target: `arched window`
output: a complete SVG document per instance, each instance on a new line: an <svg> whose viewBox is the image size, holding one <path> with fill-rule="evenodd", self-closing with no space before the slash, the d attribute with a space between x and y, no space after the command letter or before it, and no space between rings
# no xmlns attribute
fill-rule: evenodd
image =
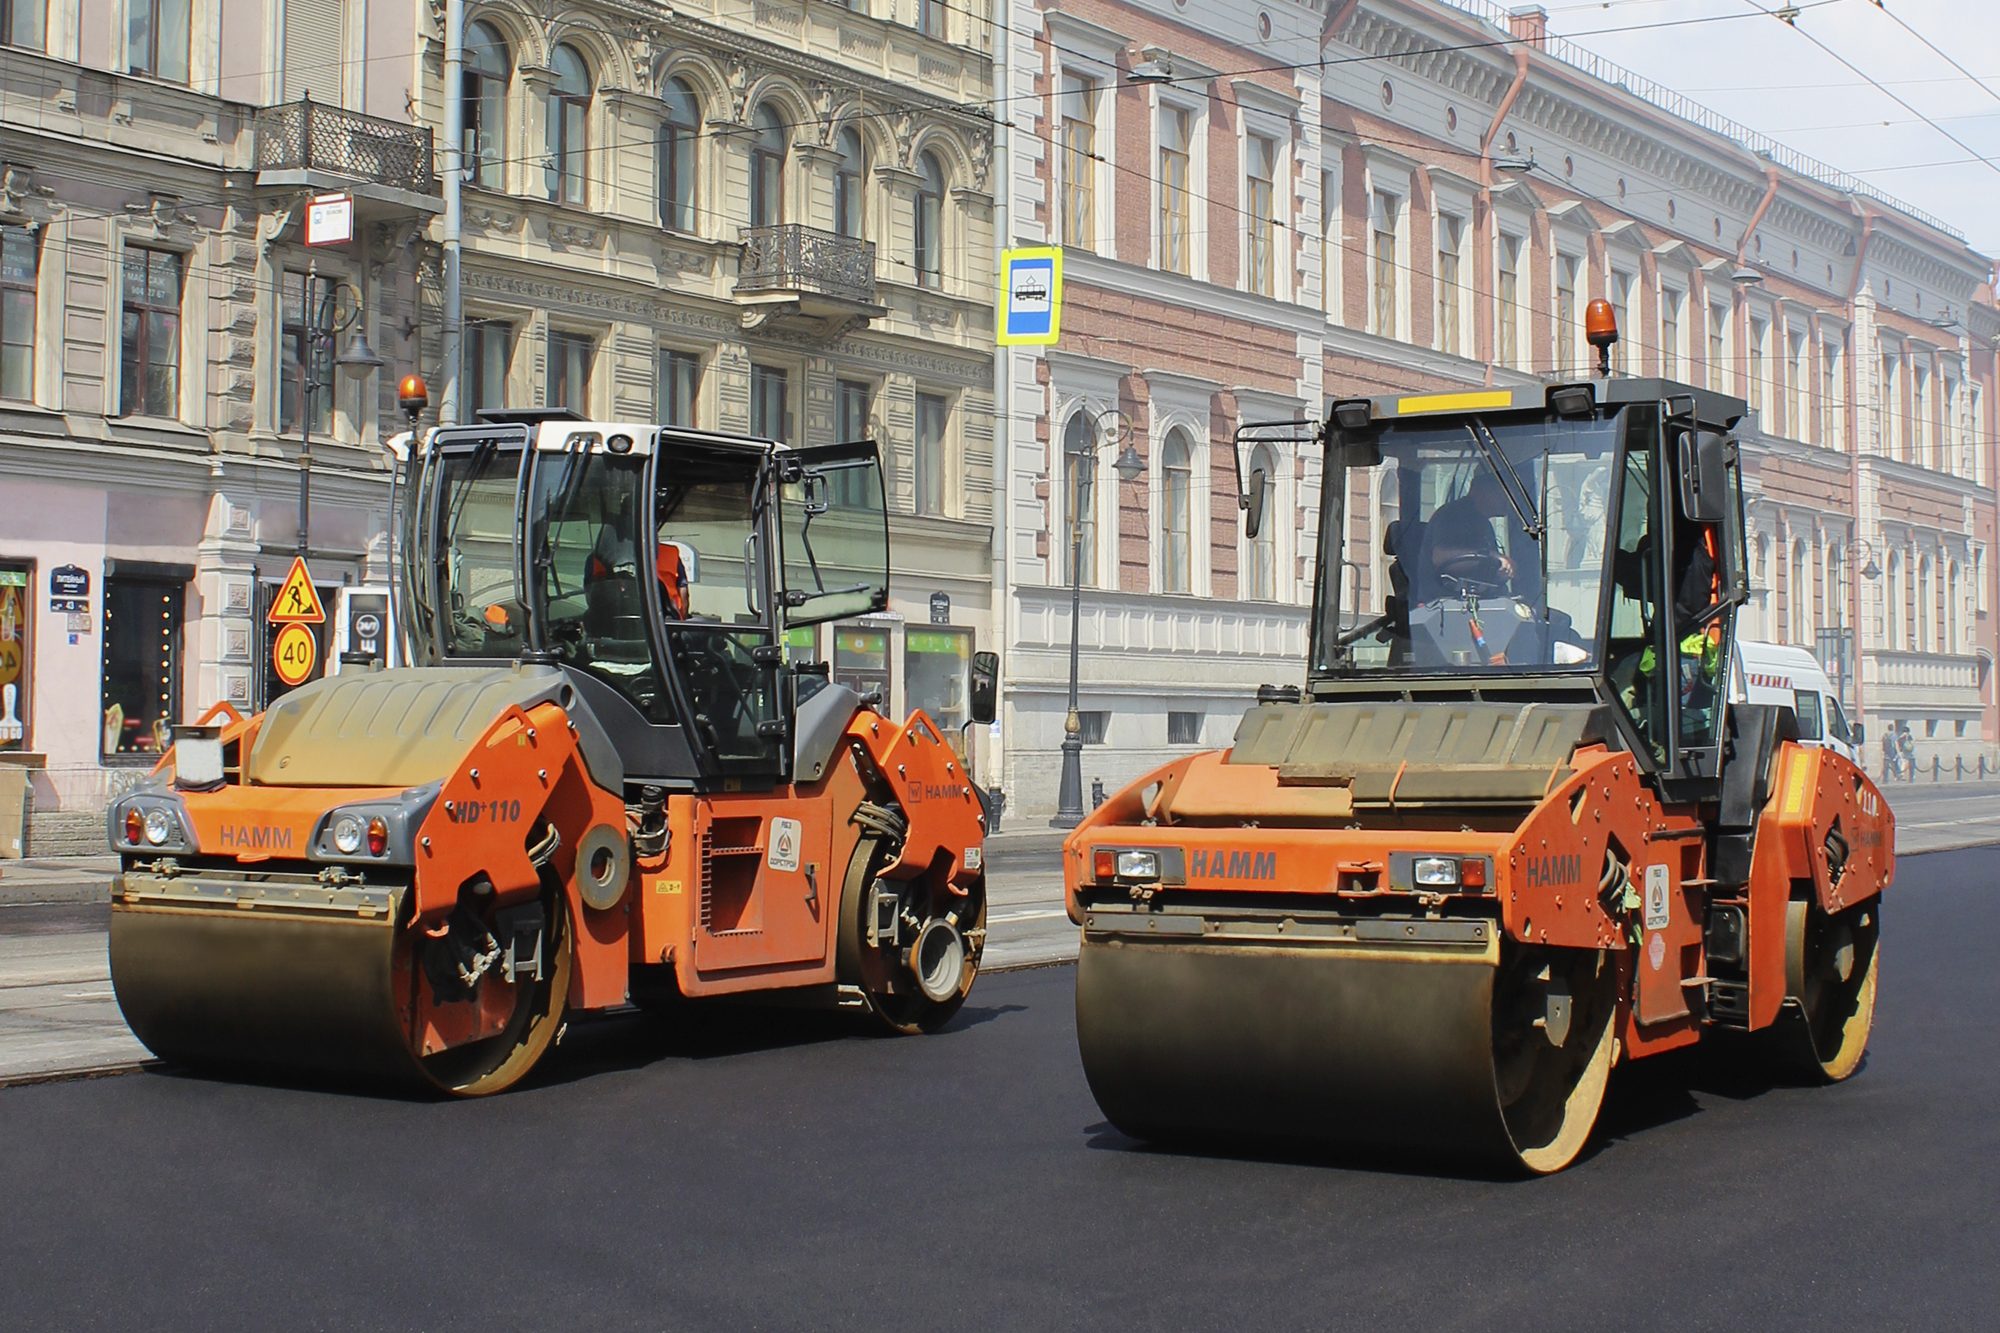
<svg viewBox="0 0 2000 1333"><path fill-rule="evenodd" d="M1268 446L1260 445L1251 453L1248 472L1244 478L1245 488L1259 484L1257 480L1261 472L1263 496L1263 517L1259 532L1249 540L1242 595L1248 600L1277 600L1276 530L1278 519L1274 502L1276 493L1276 470L1274 458Z"/></svg>
<svg viewBox="0 0 2000 1333"><path fill-rule="evenodd" d="M1162 450L1161 531L1161 562L1162 592L1187 593L1192 590L1192 554L1191 547L1193 482L1191 449L1185 431L1176 428L1168 433Z"/></svg>
<svg viewBox="0 0 2000 1333"><path fill-rule="evenodd" d="M784 202L783 178L787 153L785 130L778 113L768 104L759 108L753 118L752 126L750 200L750 225L760 227L776 226L783 220Z"/></svg>
<svg viewBox="0 0 2000 1333"><path fill-rule="evenodd" d="M581 204L586 201L587 171L587 142L586 119L591 96L590 74L582 56L572 47L566 44L555 47L550 65L555 76L546 106L548 162L545 182L550 200Z"/></svg>
<svg viewBox="0 0 2000 1333"><path fill-rule="evenodd" d="M865 152L858 129L849 128L842 131L836 139L836 161L834 183L834 204L835 228L841 235L859 239L864 233L864 213L866 165Z"/></svg>
<svg viewBox="0 0 2000 1333"><path fill-rule="evenodd" d="M1790 641L1794 644L1806 644L1810 641L1812 618L1812 592L1806 559L1806 548L1803 541L1795 539L1792 550L1789 592L1791 611Z"/></svg>
<svg viewBox="0 0 2000 1333"><path fill-rule="evenodd" d="M1953 559L1948 567L1945 591L1946 595L1944 620L1945 640L1943 647L1945 653L1955 655L1963 651L1963 643L1960 631L1960 565Z"/></svg>
<svg viewBox="0 0 2000 1333"><path fill-rule="evenodd" d="M665 111L658 142L658 188L661 226L684 232L695 232L696 186L696 145L699 133L700 113L699 103L690 87L682 79L668 79L660 92Z"/></svg>
<svg viewBox="0 0 2000 1333"><path fill-rule="evenodd" d="M1930 558L1924 555L1919 561L1916 591L1915 638L1912 646L1919 651L1929 651L1934 649L1933 636L1934 611L1932 565Z"/></svg>
<svg viewBox="0 0 2000 1333"><path fill-rule="evenodd" d="M498 31L486 21L474 21L466 29L462 87L464 123L463 147L464 163L473 184L495 190L504 188L506 98L512 67L510 51Z"/></svg>
<svg viewBox="0 0 2000 1333"><path fill-rule="evenodd" d="M1063 527L1060 533L1059 577L1052 582L1067 583L1074 573L1067 563L1071 559L1073 539L1081 585L1095 586L1097 571L1096 538L1097 527L1094 503L1094 451L1097 443L1092 414L1087 410L1079 410L1072 415L1063 433Z"/></svg>
<svg viewBox="0 0 2000 1333"><path fill-rule="evenodd" d="M918 164L919 184L915 210L914 263L918 284L931 288L941 287L942 276L942 238L944 174L935 154L927 152L920 155Z"/></svg>

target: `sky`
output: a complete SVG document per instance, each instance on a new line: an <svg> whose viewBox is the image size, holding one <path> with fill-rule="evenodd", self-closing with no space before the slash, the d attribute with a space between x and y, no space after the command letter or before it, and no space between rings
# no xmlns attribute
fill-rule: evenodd
<svg viewBox="0 0 2000 1333"><path fill-rule="evenodd" d="M1790 0L1799 11L1793 27L1767 14L1786 0L1542 0L1553 32L1828 165L1862 178L1888 195L1951 223L1984 255L2000 260L2000 0ZM1898 18L1944 53L1932 50L1897 23ZM1947 56L1980 80L1955 71ZM1638 24L1680 24L1639 30Z"/></svg>

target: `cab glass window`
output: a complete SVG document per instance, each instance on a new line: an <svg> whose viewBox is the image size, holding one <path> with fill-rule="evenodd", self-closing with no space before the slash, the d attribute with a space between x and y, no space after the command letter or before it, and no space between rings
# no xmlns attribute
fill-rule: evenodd
<svg viewBox="0 0 2000 1333"><path fill-rule="evenodd" d="M521 644L520 606L516 575L515 517L521 451L486 446L442 456L435 468L434 507L429 519L437 536L435 580L443 652L450 657L514 657Z"/></svg>
<svg viewBox="0 0 2000 1333"><path fill-rule="evenodd" d="M1815 691L1797 689L1794 693L1795 701L1795 711L1800 739L1807 741L1820 741L1824 736L1822 715L1821 696Z"/></svg>
<svg viewBox="0 0 2000 1333"><path fill-rule="evenodd" d="M655 721L668 721L671 711L662 689L646 624L645 579L650 574L640 548L636 510L643 486L644 458L578 450L539 455L529 506L529 539L536 608L546 642L561 660L604 679Z"/></svg>

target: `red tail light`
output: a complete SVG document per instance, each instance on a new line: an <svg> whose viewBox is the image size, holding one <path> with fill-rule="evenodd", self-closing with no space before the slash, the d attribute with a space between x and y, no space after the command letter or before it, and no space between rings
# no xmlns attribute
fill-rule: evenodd
<svg viewBox="0 0 2000 1333"><path fill-rule="evenodd" d="M369 853L373 856L381 856L386 852L388 841L388 830L385 820L379 816L370 819L366 829L366 842Z"/></svg>
<svg viewBox="0 0 2000 1333"><path fill-rule="evenodd" d="M1116 854L1112 849L1100 848L1094 850L1092 860L1093 878L1099 882L1114 880L1116 873Z"/></svg>
<svg viewBox="0 0 2000 1333"><path fill-rule="evenodd" d="M1460 867L1460 886L1467 889L1483 890L1487 883L1486 861L1482 858L1470 858L1462 861Z"/></svg>
<svg viewBox="0 0 2000 1333"><path fill-rule="evenodd" d="M144 819L139 808L128 808L124 821L125 842L136 845L144 842Z"/></svg>

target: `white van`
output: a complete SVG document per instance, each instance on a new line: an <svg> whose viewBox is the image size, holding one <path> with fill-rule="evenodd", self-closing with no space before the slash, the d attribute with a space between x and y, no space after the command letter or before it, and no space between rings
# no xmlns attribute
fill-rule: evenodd
<svg viewBox="0 0 2000 1333"><path fill-rule="evenodd" d="M1815 656L1805 648L1739 639L1732 674L1732 700L1739 702L1786 705L1794 710L1801 742L1833 749L1860 765L1860 736L1849 724L1830 679Z"/></svg>

